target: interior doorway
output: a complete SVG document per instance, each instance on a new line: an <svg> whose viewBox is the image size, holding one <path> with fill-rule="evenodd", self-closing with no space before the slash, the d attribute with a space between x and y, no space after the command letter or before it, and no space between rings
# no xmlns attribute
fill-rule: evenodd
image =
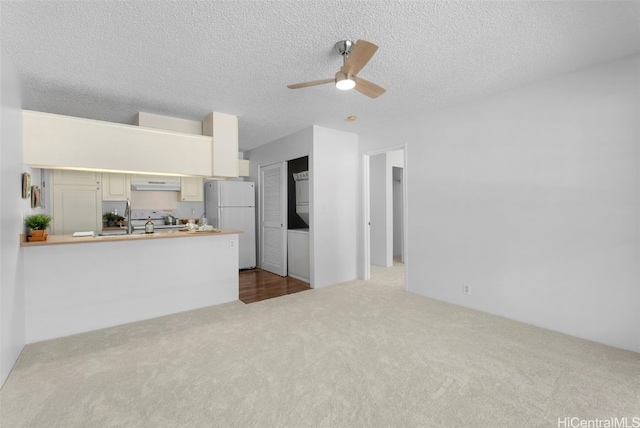
<svg viewBox="0 0 640 428"><path fill-rule="evenodd" d="M365 154L363 159L364 203L364 225L363 230L364 240L363 259L364 279L371 280L371 268L391 268L395 271L401 269L406 279L407 262L407 239L406 160L406 147L401 146L377 152ZM407 289L407 284L404 278L404 288Z"/></svg>

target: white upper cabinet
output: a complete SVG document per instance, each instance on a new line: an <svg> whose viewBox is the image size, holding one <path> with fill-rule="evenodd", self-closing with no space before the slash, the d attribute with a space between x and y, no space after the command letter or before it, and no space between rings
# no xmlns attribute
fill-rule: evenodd
<svg viewBox="0 0 640 428"><path fill-rule="evenodd" d="M250 174L250 162L249 160L239 159L238 162L238 176L243 177L248 177Z"/></svg>
<svg viewBox="0 0 640 428"><path fill-rule="evenodd" d="M90 169L108 171L187 175L207 177L211 175L213 150L211 137L186 133L65 116L24 110L23 121L24 163L39 168L51 168ZM178 146L180 156L176 155Z"/></svg>
<svg viewBox="0 0 640 428"><path fill-rule="evenodd" d="M110 173L102 173L102 197L103 201L125 201L131 198L131 186L130 177L128 174Z"/></svg>
<svg viewBox="0 0 640 428"><path fill-rule="evenodd" d="M102 177L102 173L88 171L68 170L55 170L52 177L57 185L66 184L79 185L96 186L100 186Z"/></svg>
<svg viewBox="0 0 640 428"><path fill-rule="evenodd" d="M217 112L213 112L207 117L203 123L203 134L212 137L212 172L211 177L238 177L238 120L237 116Z"/></svg>
<svg viewBox="0 0 640 428"><path fill-rule="evenodd" d="M178 197L180 201L200 202L204 200L203 193L203 179L198 177L181 177L181 190Z"/></svg>

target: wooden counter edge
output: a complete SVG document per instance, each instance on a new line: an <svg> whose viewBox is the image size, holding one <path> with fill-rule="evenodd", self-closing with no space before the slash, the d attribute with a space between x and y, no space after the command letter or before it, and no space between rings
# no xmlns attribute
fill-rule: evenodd
<svg viewBox="0 0 640 428"><path fill-rule="evenodd" d="M173 230L157 232L150 234L116 235L108 236L80 237L74 237L71 235L48 235L47 241L38 241L28 242L25 234L20 235L20 247L42 246L72 244L79 244L98 243L122 241L139 240L165 239L176 238L184 238L208 236L217 236L237 234L243 233L243 231L237 230L222 230L219 232L204 232L192 233Z"/></svg>

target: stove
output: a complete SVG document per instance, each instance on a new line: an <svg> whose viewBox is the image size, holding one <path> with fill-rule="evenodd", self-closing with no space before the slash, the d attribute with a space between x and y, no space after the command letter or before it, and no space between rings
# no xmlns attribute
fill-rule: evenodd
<svg viewBox="0 0 640 428"><path fill-rule="evenodd" d="M144 230L146 222L150 218L154 225L154 230L167 229L178 229L186 227L180 223L176 225L165 225L165 217L172 213L171 211L157 210L134 210L131 211L132 219L132 223L134 230Z"/></svg>

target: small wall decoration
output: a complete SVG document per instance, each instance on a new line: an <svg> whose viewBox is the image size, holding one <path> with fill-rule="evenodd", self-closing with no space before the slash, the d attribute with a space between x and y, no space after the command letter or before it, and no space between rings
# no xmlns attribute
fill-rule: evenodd
<svg viewBox="0 0 640 428"><path fill-rule="evenodd" d="M40 190L39 186L35 185L31 187L31 206L32 208L41 207Z"/></svg>
<svg viewBox="0 0 640 428"><path fill-rule="evenodd" d="M25 199L29 198L31 195L31 176L30 174L26 172L22 174L22 198Z"/></svg>

